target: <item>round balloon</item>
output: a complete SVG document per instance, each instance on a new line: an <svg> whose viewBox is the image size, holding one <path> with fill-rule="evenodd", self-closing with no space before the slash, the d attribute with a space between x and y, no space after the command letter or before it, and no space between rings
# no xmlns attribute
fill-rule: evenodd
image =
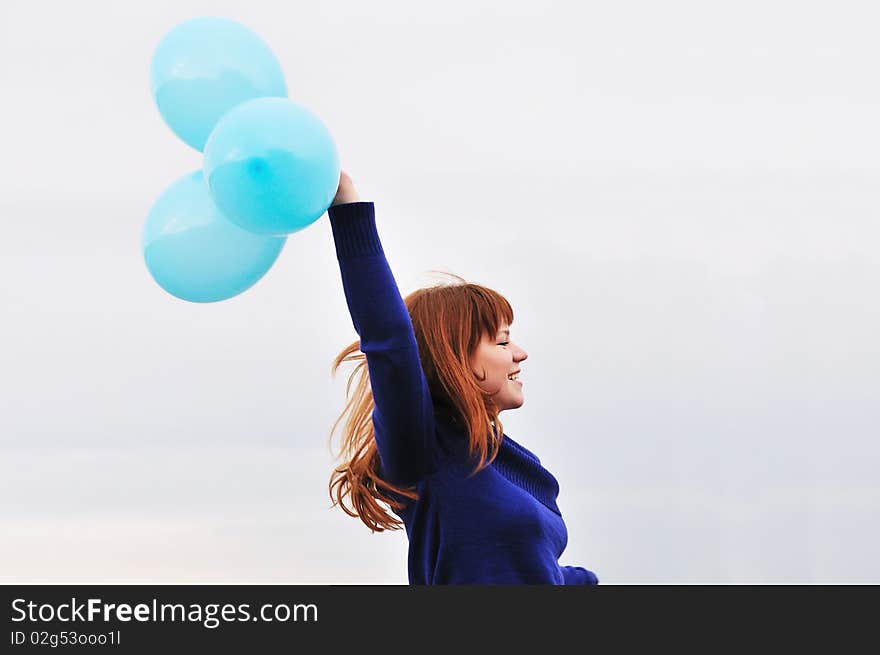
<svg viewBox="0 0 880 655"><path fill-rule="evenodd" d="M178 24L163 37L154 51L151 67L151 85L153 97L163 119L175 134L198 151L202 151L209 134L221 116L240 103L260 97L287 97L287 89L281 67L268 45L249 29L231 20L218 17L197 17Z"/></svg>
<svg viewBox="0 0 880 655"><path fill-rule="evenodd" d="M324 123L306 108L286 98L261 98L244 103L227 113L218 123L209 138L204 150L203 165L206 180L215 203L225 216L245 229L262 235L286 235L302 229L317 220L331 205L338 188L340 173L339 156L335 142Z"/></svg>
<svg viewBox="0 0 880 655"><path fill-rule="evenodd" d="M172 183L161 195L151 209L143 227L142 244L145 263L152 277L164 290L181 299L193 302L214 302L232 297L250 288L267 272L276 260L286 241L285 237L264 237L249 232L228 221L218 210L212 201L201 171L196 171Z"/></svg>

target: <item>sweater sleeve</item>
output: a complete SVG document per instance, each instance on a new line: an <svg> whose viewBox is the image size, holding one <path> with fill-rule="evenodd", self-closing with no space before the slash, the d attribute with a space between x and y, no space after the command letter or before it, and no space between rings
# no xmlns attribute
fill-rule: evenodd
<svg viewBox="0 0 880 655"><path fill-rule="evenodd" d="M410 486L430 472L434 433L434 418L432 401L421 363L412 323L384 253L375 224L375 210L373 202L355 202L331 206L328 211L346 300L354 327L360 338L360 349L366 356L371 390L375 405L372 415L375 436L384 479L401 486Z"/></svg>
<svg viewBox="0 0 880 655"><path fill-rule="evenodd" d="M595 573L579 566L561 566L565 585L597 585L599 582Z"/></svg>

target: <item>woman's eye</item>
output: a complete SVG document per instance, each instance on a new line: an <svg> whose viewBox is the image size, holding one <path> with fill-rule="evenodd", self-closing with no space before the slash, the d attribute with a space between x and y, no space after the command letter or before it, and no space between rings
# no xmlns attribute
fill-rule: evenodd
<svg viewBox="0 0 880 655"><path fill-rule="evenodd" d="M500 345L505 346L509 344L509 342L505 341L507 342L502 342L497 345Z"/></svg>

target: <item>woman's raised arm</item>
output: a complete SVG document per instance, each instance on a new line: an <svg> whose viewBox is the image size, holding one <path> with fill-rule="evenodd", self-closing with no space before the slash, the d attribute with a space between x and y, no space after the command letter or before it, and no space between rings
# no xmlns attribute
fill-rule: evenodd
<svg viewBox="0 0 880 655"><path fill-rule="evenodd" d="M372 393L375 405L372 418L384 478L395 485L406 486L413 484L430 471L434 436L434 418L431 397L422 368L411 320L385 256L376 228L374 203L361 200L350 178L343 170L336 196L328 211L347 303L354 327L360 338L360 349L366 356Z"/></svg>

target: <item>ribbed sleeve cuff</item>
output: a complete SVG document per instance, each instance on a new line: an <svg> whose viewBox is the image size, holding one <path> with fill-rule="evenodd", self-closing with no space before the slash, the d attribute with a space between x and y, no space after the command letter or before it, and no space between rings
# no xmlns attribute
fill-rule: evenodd
<svg viewBox="0 0 880 655"><path fill-rule="evenodd" d="M328 210L338 260L358 257L384 254L375 223L375 212L374 203L370 201L362 201L331 206Z"/></svg>

